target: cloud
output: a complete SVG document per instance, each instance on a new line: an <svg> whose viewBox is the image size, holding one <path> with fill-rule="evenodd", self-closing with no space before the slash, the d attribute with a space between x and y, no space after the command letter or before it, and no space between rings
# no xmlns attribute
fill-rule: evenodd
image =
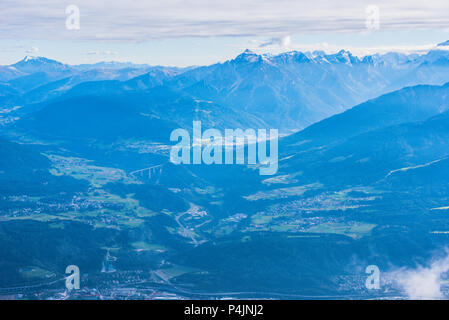
<svg viewBox="0 0 449 320"><path fill-rule="evenodd" d="M117 51L103 50L105 51L91 50L86 53L88 55L100 55L107 56L114 55L118 55L118 53Z"/></svg>
<svg viewBox="0 0 449 320"><path fill-rule="evenodd" d="M37 47L32 47L28 49L25 51L27 54L37 54L35 53L39 52L39 48Z"/></svg>
<svg viewBox="0 0 449 320"><path fill-rule="evenodd" d="M291 40L290 36L285 36L283 37L275 37L270 39L270 40L259 45L260 48L266 47L277 46L283 48L289 48L291 44Z"/></svg>
<svg viewBox="0 0 449 320"><path fill-rule="evenodd" d="M150 1L138 0L133 2L116 0L77 0L76 4L80 10L80 30L70 30L66 29L66 20L65 5L58 0L2 0L0 4L0 38L9 39L31 39L143 41L147 40L186 37L235 36L263 36L269 38L281 38L285 35L344 32L366 32L366 22L369 17L365 9L373 0L360 0L355 3L351 0L332 1L328 0L302 1L280 0L225 0L158 0ZM395 2L388 0L378 0L375 4L379 7L380 31L428 29L449 30L449 21L447 17L449 2L445 0L414 0Z"/></svg>
<svg viewBox="0 0 449 320"><path fill-rule="evenodd" d="M407 296L410 299L441 299L446 298L442 290L442 286L447 282L443 278L446 273L449 272L449 252L446 250L446 256L435 260L428 267L419 266L415 269L406 269L404 268L390 273L389 276Z"/></svg>

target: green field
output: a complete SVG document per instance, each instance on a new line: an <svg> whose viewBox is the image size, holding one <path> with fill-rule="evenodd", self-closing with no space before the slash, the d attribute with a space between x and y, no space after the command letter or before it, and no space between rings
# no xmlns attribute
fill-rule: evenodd
<svg viewBox="0 0 449 320"><path fill-rule="evenodd" d="M260 191L254 194L242 197L249 201L266 200L272 200L285 198L295 196L299 196L303 195L306 191L310 190L314 190L323 186L319 183L312 183L314 184L284 188L275 189L267 191Z"/></svg>
<svg viewBox="0 0 449 320"><path fill-rule="evenodd" d="M126 184L133 183L139 183L139 182L126 174L126 172L120 169L114 168L95 166L91 164L92 161L86 159L71 157L65 157L57 155L50 155L44 154L53 162L53 167L50 171L50 173L56 176L68 175L76 179L89 181L90 184L95 187L100 187L108 183L115 182L121 182Z"/></svg>
<svg viewBox="0 0 449 320"><path fill-rule="evenodd" d="M55 274L47 270L34 266L29 266L31 267L26 267L22 268L19 270L22 276L25 278L29 279L33 278L40 279L44 279L53 277Z"/></svg>
<svg viewBox="0 0 449 320"><path fill-rule="evenodd" d="M345 235L354 239L358 239L370 233L376 226L375 224L361 223L358 222L354 223L347 223L349 224L341 223L323 223L312 227L305 231L311 233L329 233Z"/></svg>

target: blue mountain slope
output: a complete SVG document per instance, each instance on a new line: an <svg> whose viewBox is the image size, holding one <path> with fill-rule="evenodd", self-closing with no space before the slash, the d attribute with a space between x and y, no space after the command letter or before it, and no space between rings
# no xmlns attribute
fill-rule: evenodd
<svg viewBox="0 0 449 320"><path fill-rule="evenodd" d="M68 73L63 73L55 75L50 74L46 72L40 71L38 72L22 76L9 81L9 84L19 91L23 93L29 91L46 84L50 82L56 81L58 79L65 77Z"/></svg>
<svg viewBox="0 0 449 320"><path fill-rule="evenodd" d="M22 72L15 68L11 66L0 66L0 81L6 82L13 79L22 76L27 74L23 72Z"/></svg>
<svg viewBox="0 0 449 320"><path fill-rule="evenodd" d="M405 88L379 97L375 99L370 100L342 113L336 115L314 124L303 130L284 139L284 145L287 146L291 143L296 151L322 146L352 137L361 133L397 124L424 120L449 109L449 83L442 86L433 86L423 85Z"/></svg>
<svg viewBox="0 0 449 320"><path fill-rule="evenodd" d="M418 165L405 167L393 170L383 179L376 184L381 187L393 191L399 191L417 194L422 197L444 197L448 194L449 188L448 180L449 174L449 159L445 155L445 157L428 162L422 163Z"/></svg>
<svg viewBox="0 0 449 320"><path fill-rule="evenodd" d="M8 83L0 83L0 97L7 97L9 96L18 95L18 91L15 89Z"/></svg>
<svg viewBox="0 0 449 320"><path fill-rule="evenodd" d="M67 177L55 177L48 172L51 167L50 161L33 146L22 145L0 138L0 208L3 213L9 208L8 201L4 196L15 195L39 195L43 197L54 198L53 201L64 198L70 194L74 190L84 190L87 183ZM58 194L65 191L69 192L62 195Z"/></svg>
<svg viewBox="0 0 449 320"><path fill-rule="evenodd" d="M88 138L112 141L129 138L168 142L171 131L179 127L191 130L193 120L201 120L205 127L223 128L232 128L265 127L264 123L253 116L207 101L200 101L166 88L155 88L148 91L123 91L123 83L116 81L85 82L70 90L63 96L53 101L25 106L27 115L22 120L18 121L16 127L39 136L43 135L51 139L64 138L68 139Z"/></svg>
<svg viewBox="0 0 449 320"><path fill-rule="evenodd" d="M117 96L113 97L102 97L86 95L81 97L76 97L69 100L62 100L47 105L41 110L26 117L18 123L19 127L41 136L46 136L50 138L83 139L87 138L111 141L122 138L138 137L142 139L148 139L157 141L168 140L170 133L177 126L172 122L158 119L144 114L145 108L137 101Z"/></svg>
<svg viewBox="0 0 449 320"><path fill-rule="evenodd" d="M406 168L424 165L443 158L449 155L449 110L425 120L398 124L375 129L339 140L329 139L329 143L319 148L300 151L291 153L292 157L280 162L281 173L292 173L302 171L302 182L320 181L328 187L338 187L360 185L368 185L384 179L391 173ZM353 122L346 122L346 126L353 126ZM344 116L339 120L344 122ZM293 152L294 148L288 151Z"/></svg>
<svg viewBox="0 0 449 320"><path fill-rule="evenodd" d="M6 140L0 137L0 170L2 170L2 174L12 175L11 172L12 171L16 174L20 172L26 171L27 174L37 169L44 169L49 168L49 163L48 159L38 153L29 147L20 145Z"/></svg>

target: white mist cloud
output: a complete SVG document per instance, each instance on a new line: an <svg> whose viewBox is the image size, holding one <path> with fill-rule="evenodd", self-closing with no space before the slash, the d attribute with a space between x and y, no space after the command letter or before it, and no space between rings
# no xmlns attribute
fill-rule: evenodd
<svg viewBox="0 0 449 320"><path fill-rule="evenodd" d="M449 271L449 252L446 250L446 256L433 261L428 267L420 266L415 269L406 269L404 268L390 273L389 276L399 287L406 294L409 299L441 299L445 298L441 288L446 281L443 279L443 275Z"/></svg>
<svg viewBox="0 0 449 320"><path fill-rule="evenodd" d="M283 37L275 37L270 39L270 40L259 45L259 47L263 48L264 47L268 47L277 46L283 49L289 48L291 45L291 40L290 36L285 36Z"/></svg>
<svg viewBox="0 0 449 320"><path fill-rule="evenodd" d="M27 55L28 54L34 54L39 52L39 48L37 47L32 47L26 50Z"/></svg>

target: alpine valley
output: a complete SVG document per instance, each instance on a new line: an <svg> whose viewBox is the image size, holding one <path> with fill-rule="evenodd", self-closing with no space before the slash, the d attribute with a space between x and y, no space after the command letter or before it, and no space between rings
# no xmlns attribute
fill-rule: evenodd
<svg viewBox="0 0 449 320"><path fill-rule="evenodd" d="M442 46L423 54L386 53L359 57L343 50L333 54L293 51L270 56L246 50L229 61L206 66L182 68L110 62L72 66L46 58L28 56L14 64L0 67L0 292L0 297L35 299L126 299L217 298L336 299L408 298L401 281L405 272L446 259L449 237L449 51ZM170 162L171 132L179 127L191 131L193 121L201 121L203 128L278 129L280 133L278 171L274 176L259 175L258 165L176 165ZM66 266L77 265L81 273L81 289L69 291L65 288ZM371 290L366 286L366 266L377 265L381 272L381 289ZM442 283L442 295L449 295L447 281Z"/></svg>

